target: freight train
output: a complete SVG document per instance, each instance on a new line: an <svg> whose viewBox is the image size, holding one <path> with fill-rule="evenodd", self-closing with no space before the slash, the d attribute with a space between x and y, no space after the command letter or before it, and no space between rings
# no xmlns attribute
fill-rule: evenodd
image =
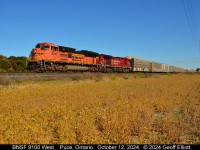
<svg viewBox="0 0 200 150"><path fill-rule="evenodd" d="M27 62L27 66L30 71L43 72L49 71L51 72L60 71L64 72L71 71L79 71L100 72L104 72L108 73L115 72L121 72L126 73L139 71L140 72L159 72L163 73L172 72L188 72L189 70L182 68L151 61L138 58L129 56L125 57L115 57L110 55L102 54L87 50L80 50L78 51L74 48L59 46L55 44L44 42L46 43L38 43L32 50L30 54L29 58Z"/></svg>

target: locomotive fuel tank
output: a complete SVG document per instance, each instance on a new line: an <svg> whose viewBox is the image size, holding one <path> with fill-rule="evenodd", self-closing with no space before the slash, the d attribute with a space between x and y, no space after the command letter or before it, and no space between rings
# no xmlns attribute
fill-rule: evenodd
<svg viewBox="0 0 200 150"><path fill-rule="evenodd" d="M90 68L89 67L81 66L67 65L66 68L67 71L86 71Z"/></svg>

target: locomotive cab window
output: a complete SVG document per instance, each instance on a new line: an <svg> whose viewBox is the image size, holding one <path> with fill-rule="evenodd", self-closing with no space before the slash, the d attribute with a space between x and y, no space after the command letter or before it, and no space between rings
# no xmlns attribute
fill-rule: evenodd
<svg viewBox="0 0 200 150"><path fill-rule="evenodd" d="M56 51L58 51L58 47L55 47L51 46L51 50Z"/></svg>
<svg viewBox="0 0 200 150"><path fill-rule="evenodd" d="M49 46L44 45L40 48L43 50L48 50L49 48Z"/></svg>
<svg viewBox="0 0 200 150"><path fill-rule="evenodd" d="M40 44L38 44L34 47L36 48L40 48Z"/></svg>

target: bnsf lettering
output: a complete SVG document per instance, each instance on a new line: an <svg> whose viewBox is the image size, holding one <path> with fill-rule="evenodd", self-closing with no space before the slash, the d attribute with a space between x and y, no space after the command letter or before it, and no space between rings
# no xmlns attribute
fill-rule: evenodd
<svg viewBox="0 0 200 150"><path fill-rule="evenodd" d="M12 145L12 149L15 150L19 150L17 149L21 150L26 149L27 146L25 145Z"/></svg>

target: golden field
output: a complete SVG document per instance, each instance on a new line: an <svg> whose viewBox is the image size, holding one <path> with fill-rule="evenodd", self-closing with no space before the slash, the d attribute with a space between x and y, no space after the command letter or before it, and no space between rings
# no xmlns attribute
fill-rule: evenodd
<svg viewBox="0 0 200 150"><path fill-rule="evenodd" d="M112 143L125 144L132 143L139 144L150 143L159 144L172 144L176 143L193 144L200 144L200 74L194 74L159 75L138 77L132 74L124 76L113 75L107 76L99 76L81 80L69 79L46 81L28 81L1 86L0 91L0 144L27 144L32 143L53 144L57 143L70 144L78 143L97 144L97 143L104 144Z"/></svg>

